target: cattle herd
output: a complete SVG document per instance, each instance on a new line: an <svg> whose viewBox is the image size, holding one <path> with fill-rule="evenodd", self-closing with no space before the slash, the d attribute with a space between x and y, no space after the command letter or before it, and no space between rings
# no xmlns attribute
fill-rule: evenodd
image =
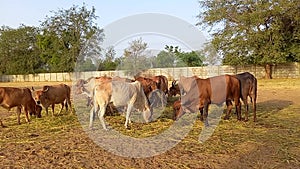
<svg viewBox="0 0 300 169"><path fill-rule="evenodd" d="M173 80L169 87L167 78L162 75L150 77L135 77L131 79L119 77L110 77L106 76L96 77L92 77L86 80L82 79L77 80L72 89L74 96L83 94L87 96L87 106L91 107L89 123L89 127L93 129L93 122L97 114L104 130L108 129L104 119L104 115L113 111L114 107L122 107L125 111L125 128L129 128L130 118L132 111L136 111L141 112L145 121L150 123L153 119L153 109L158 106L166 106L166 99L180 94L180 98L173 103L174 120L177 120L186 113L191 113L200 112L200 117L206 126L209 125L207 116L210 103L220 105L226 103L227 109L224 119L229 119L234 102L236 112L238 120L243 120L248 121L249 111L247 98L249 97L252 103L253 115L253 120L256 121L257 79L251 74L246 72L235 75L224 75L203 79L196 76L188 77L182 77L178 80ZM41 116L42 107L44 107L48 116L48 107L51 106L53 116L55 104L61 104L60 114L64 106L68 112L68 106L72 114L71 93L71 89L68 85L62 84L57 85L45 86L38 90L26 88L0 87L0 105L8 110L17 106L18 123L20 124L20 114L23 109L27 122L29 122L29 115ZM241 103L241 99L245 106L245 117L242 119ZM0 126L4 126L0 118Z"/></svg>

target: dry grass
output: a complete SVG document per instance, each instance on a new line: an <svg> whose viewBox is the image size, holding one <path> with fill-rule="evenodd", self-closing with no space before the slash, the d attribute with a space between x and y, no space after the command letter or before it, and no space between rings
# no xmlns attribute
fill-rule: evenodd
<svg viewBox="0 0 300 169"><path fill-rule="evenodd" d="M84 118L88 120L89 113L83 104L77 106L77 111L80 109L85 110L86 114L77 115L71 115L67 112L63 111L62 115L46 116L44 110L42 119L33 118L31 124L26 124L23 116L21 116L21 125L17 125L16 117L12 110L12 116L2 118L7 128L0 128L0 164L6 168L12 167L19 168L109 168L117 167L120 168L298 168L300 165L300 129L297 124L300 122L300 100L298 96L300 95L300 79L274 79L272 80L259 80L258 112L258 122L241 122L236 120L234 116L229 120L221 120L213 134L206 142L202 143L198 141L199 135L203 127L202 121L197 120L189 134L177 145L172 149L160 155L152 157L140 159L136 159L120 157L106 151L92 142L84 131L78 119ZM172 116L172 109L168 106L163 112L161 117L151 123L146 124L138 123L133 123L130 130L124 129L124 122L125 118L122 116L106 116L105 118L110 126L124 134L134 137L148 137L153 136L165 130L173 123ZM7 83L0 86L40 86L46 84L28 83L22 84L18 83ZM95 120L95 127L100 127L99 120ZM56 113L61 106L56 105ZM0 109L1 114L5 109Z"/></svg>

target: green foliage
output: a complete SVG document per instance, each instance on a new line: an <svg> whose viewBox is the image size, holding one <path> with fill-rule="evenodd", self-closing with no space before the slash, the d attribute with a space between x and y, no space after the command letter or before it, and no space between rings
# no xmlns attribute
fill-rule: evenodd
<svg viewBox="0 0 300 169"><path fill-rule="evenodd" d="M201 52L192 51L190 52L180 52L175 55L178 57L179 61L177 64L179 66L187 66L191 67L204 66L203 62L205 58L204 57L204 56L199 53Z"/></svg>
<svg viewBox="0 0 300 169"><path fill-rule="evenodd" d="M169 67L173 67L175 64L176 57L175 54L165 51L162 51L158 53L154 61L155 65L155 67L160 68Z"/></svg>
<svg viewBox="0 0 300 169"><path fill-rule="evenodd" d="M105 54L105 58L104 60L99 62L98 69L99 70L116 70L118 65L120 64L121 60L120 58L115 58L116 54L115 49L111 46L112 47L108 47L108 49L107 49Z"/></svg>
<svg viewBox="0 0 300 169"><path fill-rule="evenodd" d="M288 1L284 0L258 1L242 1L238 0L224 1L215 0L209 1L200 1L202 11L198 17L200 20L199 25L210 27L213 36L212 43L218 52L222 53L224 58L223 63L226 64L236 65L243 64L278 64L288 62L299 61L300 31L300 9L299 11L300 1L296 0L292 0Z"/></svg>
<svg viewBox="0 0 300 169"><path fill-rule="evenodd" d="M41 50L41 57L47 64L48 69L52 72L56 72L73 71L76 62L80 54L80 51L84 48L85 42L91 38L95 33L104 31L98 28L94 21L97 17L95 14L95 9L88 10L85 6L79 7L73 6L69 9L65 10L61 9L54 13L54 15L50 17L47 17L45 21L41 24L42 28L41 34L38 38L38 45ZM95 41L95 43L99 43L99 41Z"/></svg>
<svg viewBox="0 0 300 169"><path fill-rule="evenodd" d="M177 46L175 47L166 45L165 48L166 51L161 51L157 56L155 59L155 63L156 63L155 67L182 67L186 66L193 67L200 66L204 66L203 62L205 58L203 54L200 53L202 52L196 51L186 52L182 52L180 48Z"/></svg>
<svg viewBox="0 0 300 169"><path fill-rule="evenodd" d="M38 73L43 65L43 63L39 57L40 52L36 45L36 37L39 33L38 28L21 25L18 29L14 29L7 27L2 27L0 30L0 74L21 74Z"/></svg>

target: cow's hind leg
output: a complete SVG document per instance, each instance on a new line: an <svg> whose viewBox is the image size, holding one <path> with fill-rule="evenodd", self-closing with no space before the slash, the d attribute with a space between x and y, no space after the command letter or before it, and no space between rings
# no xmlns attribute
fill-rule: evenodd
<svg viewBox="0 0 300 169"><path fill-rule="evenodd" d="M200 114L200 120L203 121L204 121L203 114L203 108L199 108Z"/></svg>
<svg viewBox="0 0 300 169"><path fill-rule="evenodd" d="M64 107L64 102L61 103L61 108L58 114L60 114L62 111Z"/></svg>
<svg viewBox="0 0 300 169"><path fill-rule="evenodd" d="M54 114L55 104L53 104L51 105L52 109L52 116L54 116Z"/></svg>
<svg viewBox="0 0 300 169"><path fill-rule="evenodd" d="M98 116L102 125L102 126L104 130L108 130L105 123L104 117L107 105L107 104L100 106L100 111L98 112Z"/></svg>
<svg viewBox="0 0 300 169"><path fill-rule="evenodd" d="M72 105L71 102L70 98L67 98L67 101L66 106L68 104L70 108L71 113L73 113Z"/></svg>
<svg viewBox="0 0 300 169"><path fill-rule="evenodd" d="M45 107L46 113L47 117L48 115L48 107Z"/></svg>
<svg viewBox="0 0 300 169"><path fill-rule="evenodd" d="M17 119L19 125L20 123L20 117L21 111L21 107L17 107L17 111L16 109L17 115ZM26 114L26 113L25 112L25 114Z"/></svg>
<svg viewBox="0 0 300 169"><path fill-rule="evenodd" d="M4 125L0 116L0 124L2 128L8 127Z"/></svg>
<svg viewBox="0 0 300 169"><path fill-rule="evenodd" d="M208 112L209 104L208 103L204 103L204 109L203 120L206 127L209 126L208 119Z"/></svg>
<svg viewBox="0 0 300 169"><path fill-rule="evenodd" d="M248 104L247 97L244 97L243 100L244 105L245 109L245 121L248 121L249 112L249 108ZM236 111L237 111L237 110L236 109Z"/></svg>
<svg viewBox="0 0 300 169"><path fill-rule="evenodd" d="M0 124L2 128L7 127L3 125L1 118L0 119Z"/></svg>
<svg viewBox="0 0 300 169"><path fill-rule="evenodd" d="M236 109L237 115L237 120L242 120L241 109L241 103L239 98L235 98L237 99L234 99Z"/></svg>
<svg viewBox="0 0 300 169"><path fill-rule="evenodd" d="M100 108L97 104L96 106L93 106L90 111L90 119L89 128L92 129L93 129L93 122L95 118L95 117L98 112Z"/></svg>
<svg viewBox="0 0 300 169"><path fill-rule="evenodd" d="M130 121L130 117L131 111L133 107L133 105L129 104L128 103L126 114L125 128L128 129L128 124Z"/></svg>
<svg viewBox="0 0 300 169"><path fill-rule="evenodd" d="M66 112L67 112L69 108L67 101L65 102Z"/></svg>
<svg viewBox="0 0 300 169"><path fill-rule="evenodd" d="M233 106L231 101L229 100L226 101L227 108L226 115L225 114L224 120L228 120L230 117L231 112L232 108L232 106Z"/></svg>

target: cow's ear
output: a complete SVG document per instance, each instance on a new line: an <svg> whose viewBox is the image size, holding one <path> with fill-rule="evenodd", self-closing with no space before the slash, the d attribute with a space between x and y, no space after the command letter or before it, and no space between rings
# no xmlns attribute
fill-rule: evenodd
<svg viewBox="0 0 300 169"><path fill-rule="evenodd" d="M33 85L31 90L34 91L35 91L33 87Z"/></svg>
<svg viewBox="0 0 300 169"><path fill-rule="evenodd" d="M49 90L49 86L43 86L43 92L47 92Z"/></svg>
<svg viewBox="0 0 300 169"><path fill-rule="evenodd" d="M175 86L176 82L176 80L173 80L172 82L172 86Z"/></svg>

